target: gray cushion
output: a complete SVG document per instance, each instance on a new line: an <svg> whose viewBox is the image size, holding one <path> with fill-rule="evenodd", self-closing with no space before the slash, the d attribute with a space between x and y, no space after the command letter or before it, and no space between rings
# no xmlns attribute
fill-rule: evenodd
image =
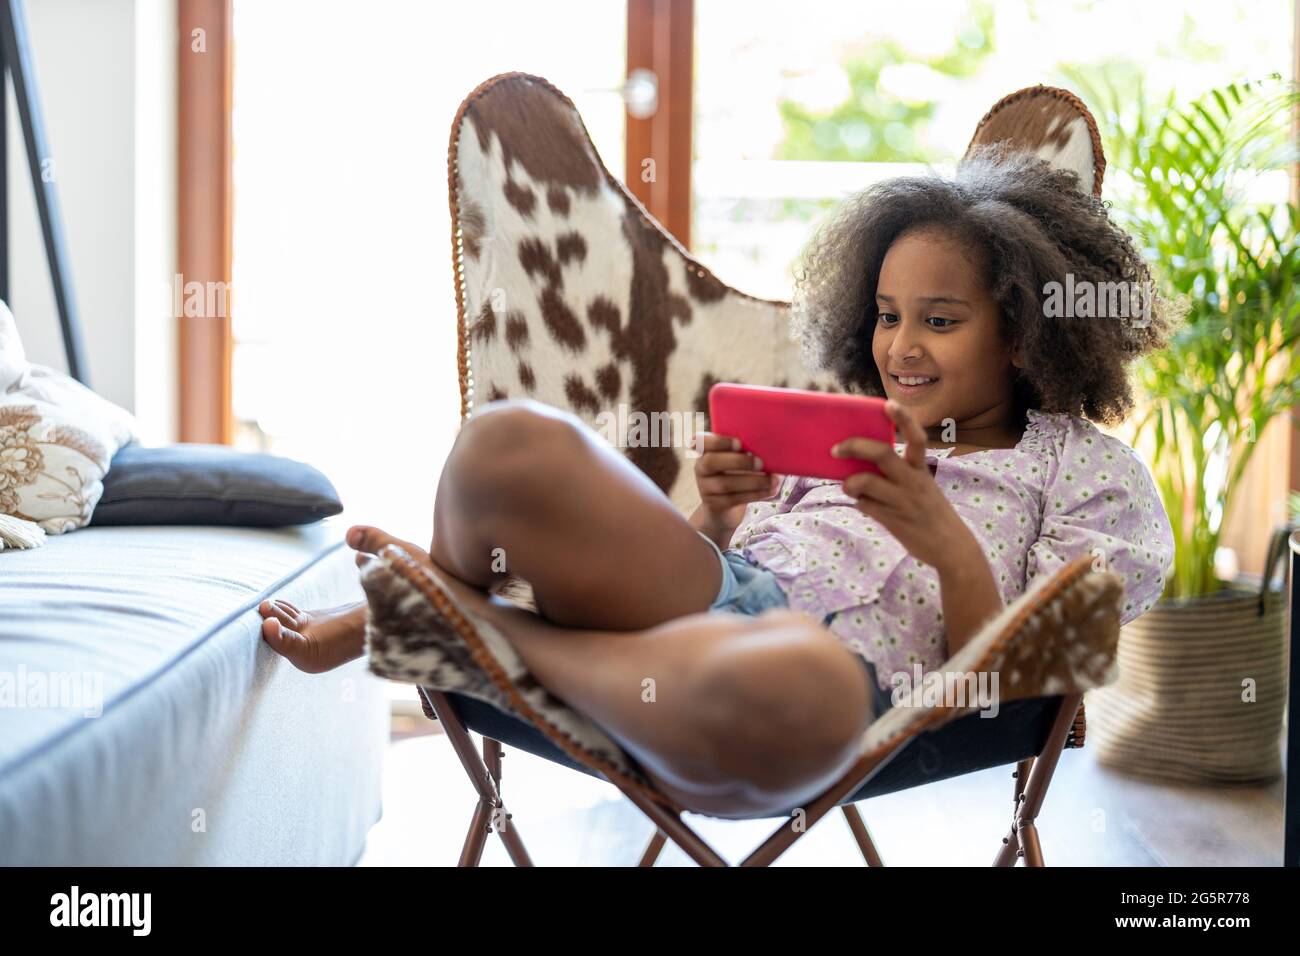
<svg viewBox="0 0 1300 956"><path fill-rule="evenodd" d="M205 525L271 527L306 524L343 511L336 489L320 471L302 462L268 454L239 451L223 445L183 444L154 448L130 445L116 453L104 481L104 492L90 519L91 526L124 525Z"/></svg>

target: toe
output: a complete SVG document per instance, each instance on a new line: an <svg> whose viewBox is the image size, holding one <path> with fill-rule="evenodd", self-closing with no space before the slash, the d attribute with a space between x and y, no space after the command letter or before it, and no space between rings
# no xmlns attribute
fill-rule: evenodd
<svg viewBox="0 0 1300 956"><path fill-rule="evenodd" d="M269 617L263 620L261 631L264 639L278 652L283 654L290 643L287 637L287 630L277 618Z"/></svg>
<svg viewBox="0 0 1300 956"><path fill-rule="evenodd" d="M358 551L370 554L376 554L384 545L399 541L395 537L373 526L357 525L349 529L347 536L348 545Z"/></svg>
<svg viewBox="0 0 1300 956"><path fill-rule="evenodd" d="M310 659L310 642L304 635L285 625L276 617L270 617L263 620L262 631L263 640L276 652L301 669L309 670Z"/></svg>
<svg viewBox="0 0 1300 956"><path fill-rule="evenodd" d="M301 618L302 611L290 602L278 599L268 599L261 602L258 606L258 610L263 618L278 617L286 623L296 626L296 622Z"/></svg>
<svg viewBox="0 0 1300 956"><path fill-rule="evenodd" d="M428 560L428 554L424 549L413 543L399 538L373 526L357 525L349 529L346 536L347 544L358 552L375 555L388 545L396 545L418 560Z"/></svg>
<svg viewBox="0 0 1300 956"><path fill-rule="evenodd" d="M271 601L262 613L267 622L274 621L287 627L296 629L301 627L303 623L299 612L291 605L286 606L286 602Z"/></svg>

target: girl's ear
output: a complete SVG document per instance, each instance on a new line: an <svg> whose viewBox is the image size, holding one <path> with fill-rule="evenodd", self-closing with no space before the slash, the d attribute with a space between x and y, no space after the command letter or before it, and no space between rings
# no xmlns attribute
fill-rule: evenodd
<svg viewBox="0 0 1300 956"><path fill-rule="evenodd" d="M1019 369L1023 369L1025 365L1019 349L1014 349L1012 355L1012 359L1011 359L1013 366Z"/></svg>

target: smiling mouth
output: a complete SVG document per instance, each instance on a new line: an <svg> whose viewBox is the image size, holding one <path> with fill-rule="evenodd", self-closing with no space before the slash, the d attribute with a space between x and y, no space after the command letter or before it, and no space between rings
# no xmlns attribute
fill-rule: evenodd
<svg viewBox="0 0 1300 956"><path fill-rule="evenodd" d="M900 376L891 374L890 376L896 383L901 388L905 391L917 391L929 386L937 382L939 378L926 376Z"/></svg>

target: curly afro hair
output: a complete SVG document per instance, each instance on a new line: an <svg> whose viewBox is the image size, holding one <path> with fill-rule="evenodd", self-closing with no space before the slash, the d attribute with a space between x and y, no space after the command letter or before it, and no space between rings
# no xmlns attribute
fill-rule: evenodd
<svg viewBox="0 0 1300 956"><path fill-rule="evenodd" d="M872 355L879 274L888 249L904 233L934 228L962 243L982 267L984 283L999 306L1001 338L1019 350L1025 366L1013 384L1013 398L1021 416L1026 408L1074 414L1108 425L1124 420L1134 404L1127 368L1134 359L1167 345L1178 322L1174 305L1155 293L1147 265L1128 235L1110 220L1105 204L1079 190L1077 177L1033 156L989 146L961 161L952 180L933 174L883 181L846 201L819 230L804 253L792 304L792 330L811 366L829 371L846 391L883 397L884 387ZM1050 317L1047 306L1049 282L1065 284L1071 274L1074 285L1123 283L1146 297L1145 325L1115 318Z"/></svg>

